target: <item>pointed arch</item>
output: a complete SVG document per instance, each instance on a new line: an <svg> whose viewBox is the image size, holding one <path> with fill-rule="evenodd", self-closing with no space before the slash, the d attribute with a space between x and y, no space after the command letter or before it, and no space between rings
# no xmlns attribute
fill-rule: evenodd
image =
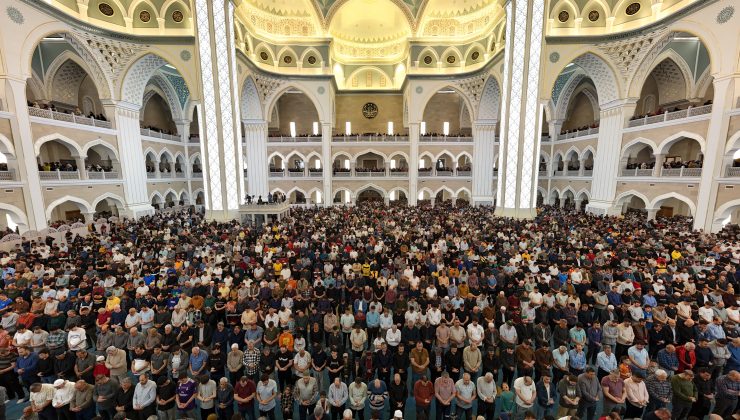
<svg viewBox="0 0 740 420"><path fill-rule="evenodd" d="M0 133L0 152L6 155L9 155L15 158L16 156L14 147L11 141L4 135Z"/></svg>
<svg viewBox="0 0 740 420"><path fill-rule="evenodd" d="M321 122L330 121L332 120L331 115L327 115L321 104L321 103L312 90L298 82L293 80L281 85L279 89L276 89L265 99L264 104L263 115L267 116L272 115L272 110L277 104L278 100L284 93L290 89L295 89L300 91L310 99L313 104L316 111Z"/></svg>
<svg viewBox="0 0 740 420"><path fill-rule="evenodd" d="M191 8L181 0L166 0L162 5L159 11L159 16L167 16L167 12L171 6L175 5L179 5L182 7L182 11L188 16L192 16Z"/></svg>
<svg viewBox="0 0 740 420"><path fill-rule="evenodd" d="M124 199L116 194L111 192L107 192L93 200L90 207L94 210L96 209L98 204L104 200L109 199L116 201L120 204L121 210L125 207L124 203L125 203Z"/></svg>
<svg viewBox="0 0 740 420"><path fill-rule="evenodd" d="M158 88L154 91L163 98L167 103L171 113L172 119L176 121L184 119L183 112L178 95L174 87L167 79L160 74L155 72L151 77L145 88L144 99L146 96L146 92L154 87ZM142 111L145 109L146 103L142 98Z"/></svg>
<svg viewBox="0 0 740 420"><path fill-rule="evenodd" d="M444 185L440 187L433 193L432 197L436 197L436 195L443 191L447 191L452 197L456 197L456 195L454 191L449 187L446 185Z"/></svg>
<svg viewBox="0 0 740 420"><path fill-rule="evenodd" d="M459 67L464 64L463 59L464 57L462 53L458 48L454 46L450 46L442 52L441 56L443 66L448 67ZM451 64L447 61L450 55L455 56L455 62Z"/></svg>
<svg viewBox="0 0 740 420"><path fill-rule="evenodd" d="M73 156L78 157L85 156L82 152L82 148L77 144L77 142L61 134L57 133L51 133L53 134L46 135L39 138L34 142L34 148L35 156L40 156L41 146L44 144L53 141L57 141L65 145Z"/></svg>
<svg viewBox="0 0 740 420"><path fill-rule="evenodd" d="M624 192L620 194L615 198L614 202L616 206L620 206L629 198L634 196L640 199L644 204L644 208L649 208L651 201L642 193L638 191L634 190L630 190Z"/></svg>
<svg viewBox="0 0 740 420"><path fill-rule="evenodd" d="M151 146L150 146L145 149L143 154L146 160L146 158L149 154L150 155L153 157L155 162L159 162L159 153L154 150Z"/></svg>
<svg viewBox="0 0 740 420"><path fill-rule="evenodd" d="M490 74L487 79L482 92L478 113L478 120L498 120L499 118L500 105L501 101L501 94L500 83L493 74Z"/></svg>
<svg viewBox="0 0 740 420"><path fill-rule="evenodd" d="M628 142L623 145L621 151L620 156L624 157L625 153L629 150L634 146L638 144L642 144L646 145L651 148L652 155L655 155L659 149L657 144L652 140L643 137L639 137Z"/></svg>
<svg viewBox="0 0 740 420"><path fill-rule="evenodd" d="M608 58L602 55L602 53L596 50L591 47L587 47L576 51L569 56L574 58L563 57L560 61L564 64L555 68L550 79L549 86L554 86L557 77L562 73L566 66L571 63L580 67L584 74L592 80L596 88L599 104L603 109L606 104L608 104L619 99L621 90L618 75L619 73Z"/></svg>
<svg viewBox="0 0 740 420"><path fill-rule="evenodd" d="M593 8L597 7L601 9L601 13L604 18L612 16L612 11L607 2L603 0L589 0L584 6L581 10L580 14L580 18L585 20L584 21L588 20L588 15Z"/></svg>
<svg viewBox="0 0 740 420"><path fill-rule="evenodd" d="M418 58L419 65L423 67L436 67L439 62L440 58L439 54L431 47L427 46L419 53ZM427 53L432 57L432 62L428 64L424 63L423 59Z"/></svg>
<svg viewBox="0 0 740 420"><path fill-rule="evenodd" d="M338 151L340 152L335 152L332 156L332 164L339 156L343 156L347 158L349 160L354 162L353 157L349 152L343 151Z"/></svg>
<svg viewBox="0 0 740 420"><path fill-rule="evenodd" d="M464 57L463 66L467 66L471 64L479 63L484 61L484 55L486 51L485 46L477 42L474 42L466 49ZM473 61L475 62L473 63L468 62L472 59L472 52L478 51L480 55L478 59Z"/></svg>
<svg viewBox="0 0 740 420"><path fill-rule="evenodd" d="M596 153L596 151L593 146L589 145L582 150L580 155L579 158L581 160L585 158L587 154L587 152L591 152L591 155L593 159L595 159Z"/></svg>
<svg viewBox="0 0 740 420"><path fill-rule="evenodd" d="M146 9L151 9L154 13L153 19L156 21L161 17L160 10L155 7L147 0L133 0L127 9L127 13L129 17L133 17L135 18L134 14L137 8L141 5L145 5L150 6Z"/></svg>
<svg viewBox="0 0 740 420"><path fill-rule="evenodd" d="M277 54L278 60L278 66L291 67L298 67L298 56L294 50L290 46L286 46L279 50ZM284 57L290 56L293 61L289 64L284 62Z"/></svg>
<svg viewBox="0 0 740 420"><path fill-rule="evenodd" d="M305 68L307 63L309 68L314 66L319 67L323 61L325 61L321 53L317 49L313 47L309 47L304 50L299 57L299 61ZM310 53L314 53L316 55L317 59L315 64L311 64L307 62Z"/></svg>
<svg viewBox="0 0 740 420"><path fill-rule="evenodd" d="M154 75L159 69L168 64L174 68L182 78L185 85L189 92L194 92L194 91L181 71L176 68L160 51L155 51L148 50L143 52L133 59L130 65L122 71L122 77L118 84L118 89L122 100L141 108L146 87ZM177 102L181 113L183 108Z"/></svg>
<svg viewBox="0 0 740 420"><path fill-rule="evenodd" d="M120 162L120 159L118 153L117 148L102 139L99 138L86 143L81 150L81 157L85 157L90 149L95 146L101 146L110 151L115 158Z"/></svg>
<svg viewBox="0 0 740 420"><path fill-rule="evenodd" d="M705 148L706 142L704 138L698 134L691 132L685 131L681 131L672 135L660 142L656 154L665 154L669 151L671 146L683 138L693 139L699 143L700 147L702 153L705 153Z"/></svg>
<svg viewBox="0 0 740 420"><path fill-rule="evenodd" d="M373 183L369 183L362 186L358 188L355 192L354 198L356 202L357 195L358 197L362 192L370 190L374 190L379 193L380 193L383 198L387 197L388 195L387 191L383 188Z"/></svg>
<svg viewBox="0 0 740 420"><path fill-rule="evenodd" d="M195 152L189 156L188 161L190 165L194 164L197 159L201 161L202 163L202 160L200 152Z"/></svg>
<svg viewBox="0 0 740 420"><path fill-rule="evenodd" d="M73 202L78 204L83 207L85 213L94 213L94 208L91 208L90 204L82 198L76 197L70 195L66 195L62 197L51 202L47 207L45 213L47 220L51 220L51 216L55 208L62 204L66 202Z"/></svg>
<svg viewBox="0 0 740 420"><path fill-rule="evenodd" d="M575 200L576 194L576 193L572 186L568 185L561 191L561 197L565 196L568 193L570 193Z"/></svg>
<svg viewBox="0 0 740 420"><path fill-rule="evenodd" d="M407 163L410 162L410 158L408 154L401 150L397 150L399 151L394 151L390 153L389 152L388 159L389 161L393 159L395 157L400 155L401 156L405 159Z"/></svg>
<svg viewBox="0 0 740 420"><path fill-rule="evenodd" d="M267 43L261 42L256 45L252 51L254 51L254 56L257 57L257 61L262 62L266 62L271 65L276 62L277 59L274 52ZM263 51L268 54L268 60L262 60L260 56Z"/></svg>
<svg viewBox="0 0 740 420"><path fill-rule="evenodd" d="M691 216L694 216L696 213L696 206L694 202L687 197L674 191L673 191L658 196L654 198L650 204L650 208L660 208L660 203L665 200L670 198L674 198L678 200L683 202L688 205L690 210Z"/></svg>
<svg viewBox="0 0 740 420"><path fill-rule="evenodd" d="M68 62L72 62L81 68L92 80L100 97L108 91L108 87L92 76L93 72L91 65L95 65L92 63L88 63L75 51L65 50L56 57L54 59L47 69L43 82L45 97L50 99L53 98L54 81L60 69ZM79 80L78 84L84 82L84 77Z"/></svg>
<svg viewBox="0 0 740 420"><path fill-rule="evenodd" d="M260 100L260 96L253 78L250 74L247 74L241 86L240 103L241 117L246 120L263 120L263 107Z"/></svg>
<svg viewBox="0 0 740 420"><path fill-rule="evenodd" d="M389 160L387 155L386 154L375 149L370 148L372 149L366 149L357 153L352 157L352 161L356 162L358 157L359 157L365 154L371 153L376 154L382 157L385 163Z"/></svg>
<svg viewBox="0 0 740 420"><path fill-rule="evenodd" d="M28 220L25 212L19 208L13 205L6 203L0 202L0 209L13 214L17 218L17 222L16 222L19 226L19 231L21 226L24 230L28 230Z"/></svg>
<svg viewBox="0 0 740 420"><path fill-rule="evenodd" d="M574 145L572 145L564 154L564 159L568 158L571 154L575 154L575 155L577 159L579 158L581 153L578 148Z"/></svg>
<svg viewBox="0 0 740 420"><path fill-rule="evenodd" d="M585 188L584 188L580 190L579 190L577 194L575 195L576 199L580 199L579 198L582 200L583 199L579 197L585 196L585 197L589 202L591 198L591 194L589 189Z"/></svg>

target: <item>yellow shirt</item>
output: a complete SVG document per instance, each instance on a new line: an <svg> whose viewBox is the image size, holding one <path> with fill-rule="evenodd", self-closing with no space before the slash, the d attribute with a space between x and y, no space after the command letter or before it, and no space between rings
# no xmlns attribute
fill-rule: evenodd
<svg viewBox="0 0 740 420"><path fill-rule="evenodd" d="M111 311L115 308L114 307L120 304L120 298L115 296L111 296L107 299L106 304L106 310Z"/></svg>

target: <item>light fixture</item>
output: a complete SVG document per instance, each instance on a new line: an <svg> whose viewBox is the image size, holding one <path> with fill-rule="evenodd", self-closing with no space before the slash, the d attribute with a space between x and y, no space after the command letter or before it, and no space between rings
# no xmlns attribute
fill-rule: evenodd
<svg viewBox="0 0 740 420"><path fill-rule="evenodd" d="M426 135L426 122L424 121L423 120L420 124L420 134L422 135Z"/></svg>
<svg viewBox="0 0 740 420"><path fill-rule="evenodd" d="M291 121L289 124L290 128L290 134L292 138L295 138L296 136L296 123Z"/></svg>
<svg viewBox="0 0 740 420"><path fill-rule="evenodd" d="M449 122L445 121L444 123L443 121L443 132L444 136L448 136L449 134Z"/></svg>
<svg viewBox="0 0 740 420"><path fill-rule="evenodd" d="M394 124L393 121L389 121L387 125L387 134L389 135L393 135L394 128Z"/></svg>
<svg viewBox="0 0 740 420"><path fill-rule="evenodd" d="M313 130L313 135L317 136L318 134L319 136L319 127L318 122L313 122L312 126Z"/></svg>
<svg viewBox="0 0 740 420"><path fill-rule="evenodd" d="M345 124L345 135L349 136L350 134L351 136L351 122L349 121L348 120Z"/></svg>

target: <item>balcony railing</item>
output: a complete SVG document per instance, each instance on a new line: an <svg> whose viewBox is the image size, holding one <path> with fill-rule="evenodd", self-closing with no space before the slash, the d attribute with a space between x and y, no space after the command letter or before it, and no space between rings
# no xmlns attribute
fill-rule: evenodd
<svg viewBox="0 0 740 420"><path fill-rule="evenodd" d="M559 170L554 172L553 176L563 176L565 175L565 171L563 170Z"/></svg>
<svg viewBox="0 0 740 420"><path fill-rule="evenodd" d="M473 140L472 136L420 136L419 142L472 142Z"/></svg>
<svg viewBox="0 0 740 420"><path fill-rule="evenodd" d="M598 134L599 132L599 126L594 128L589 128L585 130L576 130L576 131L558 135L556 140L562 140L591 135Z"/></svg>
<svg viewBox="0 0 740 420"><path fill-rule="evenodd" d="M110 129L113 124L109 121L104 121L77 115L33 107L28 107L28 111L30 116L43 118L83 125Z"/></svg>
<svg viewBox="0 0 740 420"><path fill-rule="evenodd" d="M15 181L16 179L16 175L14 170L12 169L8 169L10 170L0 171L0 181Z"/></svg>
<svg viewBox="0 0 740 420"><path fill-rule="evenodd" d="M446 177L453 176L454 172L455 171L449 170L435 170L435 175L441 177Z"/></svg>
<svg viewBox="0 0 740 420"><path fill-rule="evenodd" d="M270 169L269 174L270 177L285 177L285 171L283 170L278 170Z"/></svg>
<svg viewBox="0 0 740 420"><path fill-rule="evenodd" d="M540 170L539 173L539 177L547 177L548 175L548 174L547 170ZM494 173L496 173L495 171Z"/></svg>
<svg viewBox="0 0 740 420"><path fill-rule="evenodd" d="M419 169L418 172L418 176L432 176L433 172L433 170L429 168L425 169Z"/></svg>
<svg viewBox="0 0 740 420"><path fill-rule="evenodd" d="M313 170L309 169L309 177L323 177L323 169Z"/></svg>
<svg viewBox="0 0 740 420"><path fill-rule="evenodd" d="M382 135L378 136L374 135L353 135L349 136L333 136L332 141L335 142L408 142L408 136L402 135L395 136L391 135Z"/></svg>
<svg viewBox="0 0 740 420"><path fill-rule="evenodd" d="M725 176L728 177L740 177L740 167L737 167L727 166Z"/></svg>
<svg viewBox="0 0 740 420"><path fill-rule="evenodd" d="M593 175L593 170L584 170L583 172L583 176L590 177Z"/></svg>
<svg viewBox="0 0 740 420"><path fill-rule="evenodd" d="M268 143L296 143L317 142L321 142L322 138L321 136L301 136L297 137L285 136L272 136L267 138Z"/></svg>
<svg viewBox="0 0 740 420"><path fill-rule="evenodd" d="M691 117L709 114L712 110L712 104L695 107L690 107L686 109L672 112L665 112L665 113L653 116L647 116L638 119L632 120L628 122L628 127L634 127L676 120Z"/></svg>
<svg viewBox="0 0 740 420"><path fill-rule="evenodd" d="M305 175L305 171L303 170L298 171L294 170L288 170L287 173L288 173L288 177L304 177Z"/></svg>
<svg viewBox="0 0 740 420"><path fill-rule="evenodd" d="M457 176L466 177L468 177L472 175L472 171L468 170L457 170L456 173Z"/></svg>
<svg viewBox="0 0 740 420"><path fill-rule="evenodd" d="M654 172L654 169L641 169L638 168L634 169L622 169L621 174L621 176L630 176L641 177L652 176Z"/></svg>
<svg viewBox="0 0 740 420"><path fill-rule="evenodd" d="M140 133L141 135L150 137L163 139L173 141L181 141L181 137L177 135L172 135L163 133L145 128L141 128Z"/></svg>
<svg viewBox="0 0 740 420"><path fill-rule="evenodd" d="M351 170L340 170L342 171L333 170L333 176L342 178L345 177L351 177L352 175Z"/></svg>
<svg viewBox="0 0 740 420"><path fill-rule="evenodd" d="M384 177L386 176L386 172L385 170L375 171L361 171L355 170L355 176L358 177Z"/></svg>
<svg viewBox="0 0 740 420"><path fill-rule="evenodd" d="M80 180L80 175L79 171L39 171L40 181L70 180Z"/></svg>
<svg viewBox="0 0 740 420"><path fill-rule="evenodd" d="M663 168L661 172L662 177L701 177L702 168L685 168Z"/></svg>
<svg viewBox="0 0 740 420"><path fill-rule="evenodd" d="M120 180L119 172L115 171L103 172L88 171L87 174L88 179L95 180Z"/></svg>

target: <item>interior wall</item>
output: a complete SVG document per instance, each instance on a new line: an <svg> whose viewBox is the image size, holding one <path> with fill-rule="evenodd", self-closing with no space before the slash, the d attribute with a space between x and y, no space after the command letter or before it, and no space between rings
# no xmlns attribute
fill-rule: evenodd
<svg viewBox="0 0 740 420"><path fill-rule="evenodd" d="M143 114L143 125L149 127L149 126L175 133L177 132L176 124L174 122L167 102L157 94L154 94L149 100L146 105Z"/></svg>
<svg viewBox="0 0 740 420"><path fill-rule="evenodd" d="M685 160L693 160L697 158L701 152L701 149L699 143L693 140L680 140L672 145L669 149L666 155L668 157L677 156L681 156Z"/></svg>
<svg viewBox="0 0 740 420"><path fill-rule="evenodd" d="M319 122L318 113L313 103L308 96L302 93L295 93L287 92L278 99L276 106L279 117L279 134L290 136L290 122L295 122L297 135L313 134L313 122ZM275 116L275 111L272 115Z"/></svg>
<svg viewBox="0 0 740 420"><path fill-rule="evenodd" d="M572 101L569 107L568 116L567 120L563 123L563 130L569 130L592 125L595 120L594 116L593 107L588 97L583 93L579 93Z"/></svg>
<svg viewBox="0 0 740 420"><path fill-rule="evenodd" d="M78 97L78 102L77 106L84 112L84 105L83 107L84 98L88 97L92 100L95 114L105 114L102 103L101 103L97 89L91 77L86 76L83 80L80 86Z"/></svg>
<svg viewBox="0 0 740 420"><path fill-rule="evenodd" d="M465 107L463 98L456 92L450 93L437 93L429 100L424 111L423 121L426 123L426 133L443 134L443 122L449 122L449 131L450 135L458 135L456 134L470 135L470 128L461 127L461 109ZM467 119L471 118L468 115Z"/></svg>
<svg viewBox="0 0 740 420"><path fill-rule="evenodd" d="M655 111L659 107L660 101L659 93L657 83L652 75L649 75L646 79L641 92L636 108L636 115L643 115L650 112ZM655 105L654 109L648 109L645 107L647 98L651 95L653 95Z"/></svg>
<svg viewBox="0 0 740 420"><path fill-rule="evenodd" d="M84 221L84 216L81 215L80 208L78 204L71 202L66 202L59 205L52 210L50 222L62 220L71 221Z"/></svg>
<svg viewBox="0 0 740 420"><path fill-rule="evenodd" d="M388 122L392 120L394 127L394 133L407 134L407 128L403 126L403 94L352 94L347 94L338 94L335 99L336 125L334 129L334 133L344 134L346 121L351 121L352 133L387 133ZM378 115L371 119L366 118L362 112L364 105L371 102L378 107Z"/></svg>
<svg viewBox="0 0 740 420"><path fill-rule="evenodd" d="M41 163L52 162L56 162L62 160L75 160L72 158L68 148L60 143L51 141L46 143L41 147L39 160Z"/></svg>

